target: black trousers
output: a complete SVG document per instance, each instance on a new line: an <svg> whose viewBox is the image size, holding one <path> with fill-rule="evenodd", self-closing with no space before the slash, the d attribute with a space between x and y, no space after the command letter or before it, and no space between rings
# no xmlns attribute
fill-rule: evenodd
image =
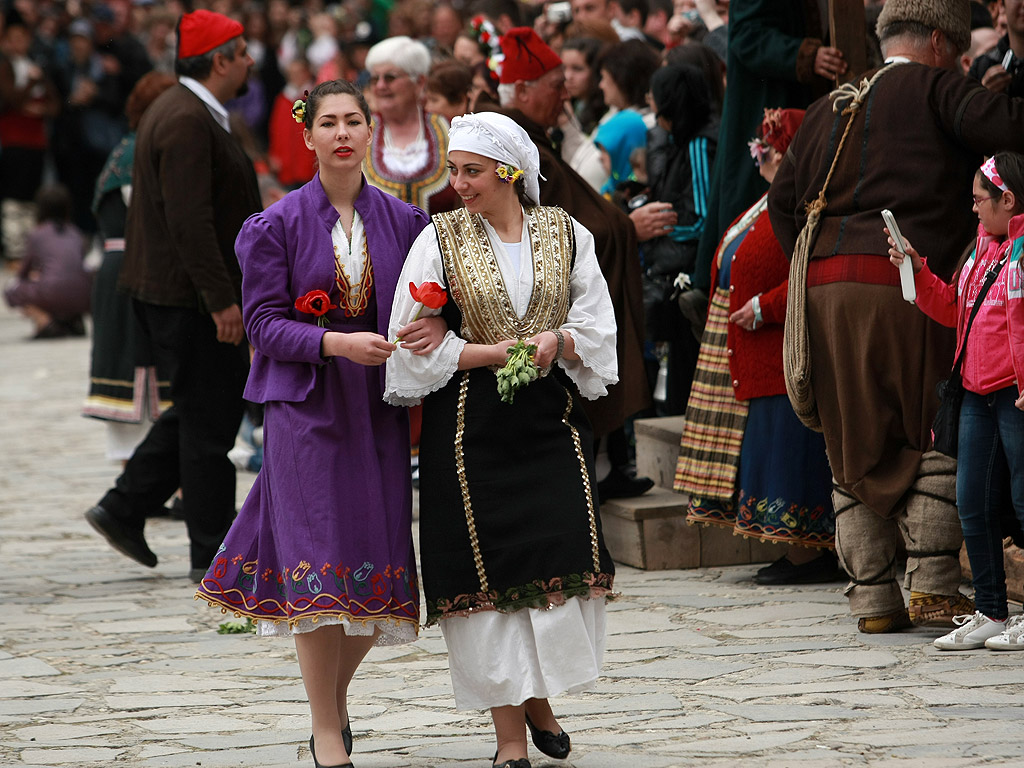
<svg viewBox="0 0 1024 768"><path fill-rule="evenodd" d="M209 314L183 308L158 306L135 301L135 309L144 330L150 336L160 369L169 372L174 405L160 416L136 450L115 485L100 503L113 514L141 530L145 524L146 511L163 504L181 487L190 542L191 567L206 568L212 560L235 514L235 469L226 455L233 445L244 412L242 394L249 367L246 344L230 345L216 341L216 327Z"/></svg>

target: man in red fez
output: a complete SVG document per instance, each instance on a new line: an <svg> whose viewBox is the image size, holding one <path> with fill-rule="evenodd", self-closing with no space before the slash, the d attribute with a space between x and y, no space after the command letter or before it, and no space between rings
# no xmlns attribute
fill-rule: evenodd
<svg viewBox="0 0 1024 768"><path fill-rule="evenodd" d="M540 204L561 206L595 235L600 265L611 295L617 327L617 355L620 381L603 398L583 403L597 437L607 439L605 443L612 470L598 483L601 500L639 495L653 487L651 479L630 477L626 469L629 462L627 442L622 428L627 418L651 405L643 358L643 318L641 278L636 231L628 217L596 191L563 160L548 132L557 125L567 98L562 61L532 28L516 27L500 38L504 57L499 87L500 109L524 128L539 149L541 172Z"/></svg>
<svg viewBox="0 0 1024 768"><path fill-rule="evenodd" d="M261 208L254 167L232 132L224 103L243 92L253 60L247 52L241 24L220 14L202 10L183 15L178 26L177 85L162 93L145 112L138 127L131 200L126 223L126 249L119 285L134 298L136 313L171 375L172 406L157 419L112 489L84 516L119 552L151 568L158 562L142 535L146 512L162 505L180 486L190 539L191 579L200 581L235 513L235 468L227 457L242 418L242 391L249 368L241 312L241 276L233 245L244 219Z"/></svg>

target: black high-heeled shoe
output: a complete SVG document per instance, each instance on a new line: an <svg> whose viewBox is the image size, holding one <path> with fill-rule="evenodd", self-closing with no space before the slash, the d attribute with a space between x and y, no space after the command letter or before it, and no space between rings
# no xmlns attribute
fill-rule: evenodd
<svg viewBox="0 0 1024 768"><path fill-rule="evenodd" d="M319 763L315 754L314 741L314 737L311 735L309 743L309 748L314 761L315 768L354 768L353 764L350 762L333 766L325 766Z"/></svg>
<svg viewBox="0 0 1024 768"><path fill-rule="evenodd" d="M527 714L525 719L534 743L538 750L550 757L557 759L565 759L571 752L570 736L563 731L558 734L540 729L533 724Z"/></svg>
<svg viewBox="0 0 1024 768"><path fill-rule="evenodd" d="M350 721L341 731L341 735L343 740L343 744L347 753L350 757L352 755L353 739Z"/></svg>

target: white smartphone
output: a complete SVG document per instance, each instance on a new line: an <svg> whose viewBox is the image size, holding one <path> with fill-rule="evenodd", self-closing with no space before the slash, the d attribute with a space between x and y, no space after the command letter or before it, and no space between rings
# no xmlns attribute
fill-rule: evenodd
<svg viewBox="0 0 1024 768"><path fill-rule="evenodd" d="M1014 57L1014 53L1012 49L1008 49L1001 63L1002 68L1007 71L1009 71L1009 68L1013 61Z"/></svg>
<svg viewBox="0 0 1024 768"><path fill-rule="evenodd" d="M897 249L905 256L899 268L903 298L907 301L913 303L916 299L916 286L914 280L913 266L911 259L907 253L905 242L891 210L884 209L880 212Z"/></svg>

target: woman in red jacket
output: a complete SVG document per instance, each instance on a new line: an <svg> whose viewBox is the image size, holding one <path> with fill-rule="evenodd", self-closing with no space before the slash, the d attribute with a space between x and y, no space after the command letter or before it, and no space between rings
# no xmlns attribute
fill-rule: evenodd
<svg viewBox="0 0 1024 768"><path fill-rule="evenodd" d="M761 584L814 583L842 578L834 553L834 514L831 498L831 477L822 436L807 429L798 421L788 401L783 373L782 347L789 264L772 230L766 209L766 195L736 220L724 234L712 265L711 284L714 288L686 416L674 489L690 494L688 521L732 526L737 534L793 545L781 559L757 572L753 580ZM750 144L761 174L770 184L804 115L802 110L766 110L759 138Z"/></svg>

